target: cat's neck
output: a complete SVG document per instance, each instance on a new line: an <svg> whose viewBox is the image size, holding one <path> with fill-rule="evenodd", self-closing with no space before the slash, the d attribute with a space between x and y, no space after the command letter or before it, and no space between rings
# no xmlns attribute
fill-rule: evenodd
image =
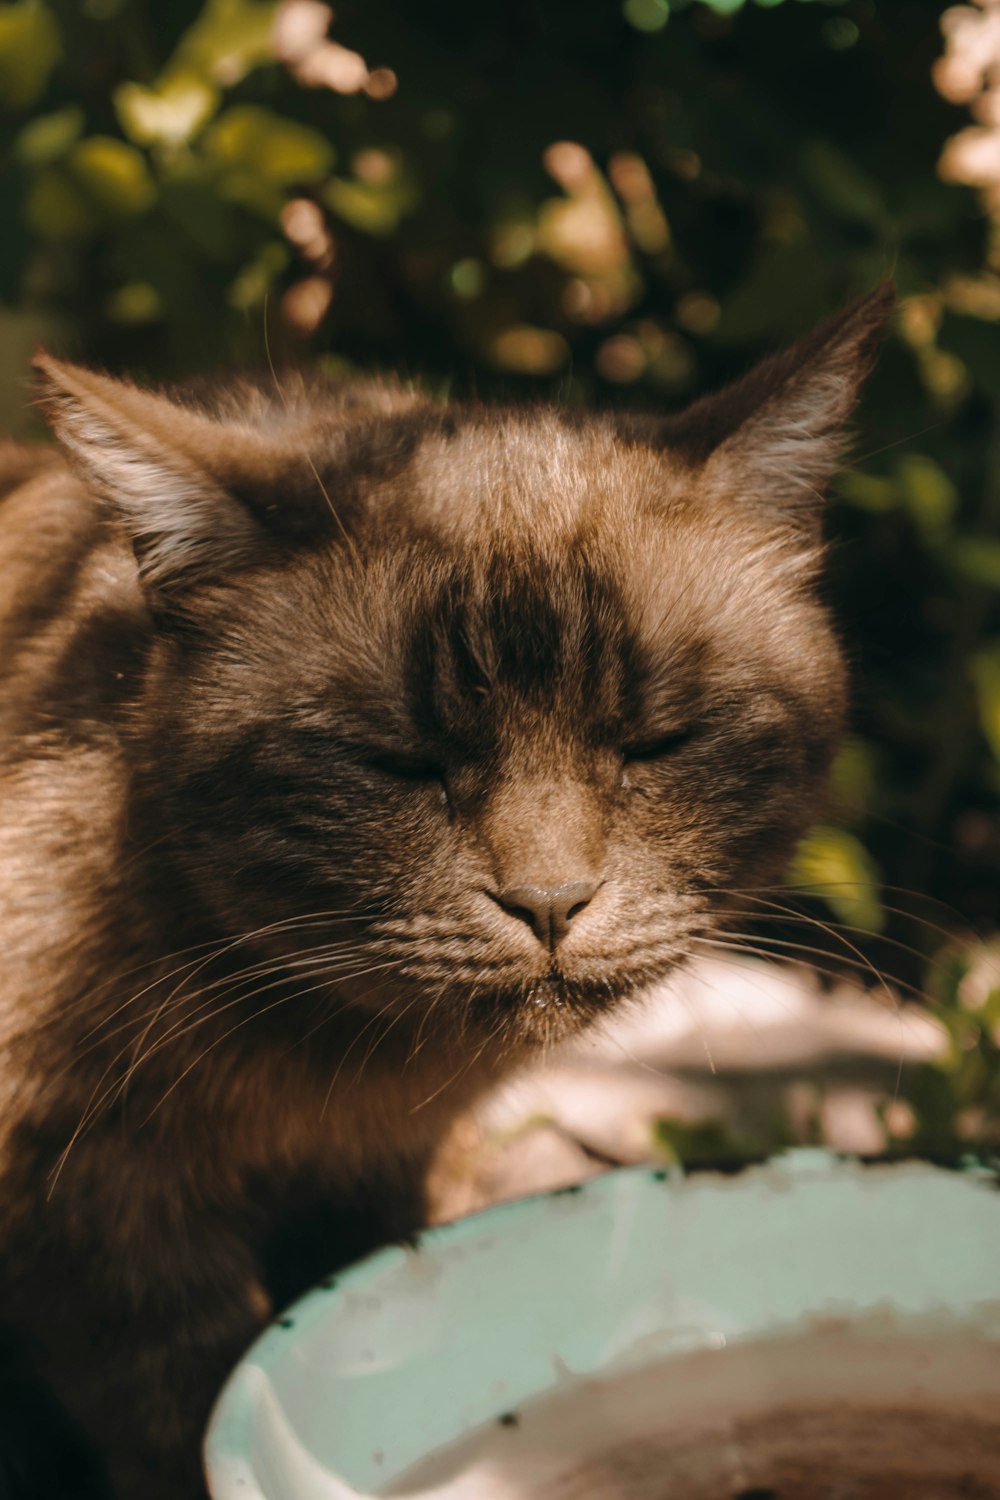
<svg viewBox="0 0 1000 1500"><path fill-rule="evenodd" d="M59 1102L44 1083L48 1119L58 1112L64 1133L120 1131L122 1122L163 1149L189 1155L192 1139L201 1139L213 1156L209 1175L218 1178L219 1157L225 1157L225 1178L232 1185L282 1172L306 1171L348 1179L399 1171L401 1161L424 1161L451 1119L519 1059L494 1042L468 1045L444 1019L413 1019L399 1002L382 1014L345 1003L334 987L303 1000L301 979L221 932L209 940L203 927L166 924L156 913L134 868L129 889L120 888L101 942L87 957L64 955L50 995L44 1026L32 1029L33 1075L61 1078Z"/></svg>

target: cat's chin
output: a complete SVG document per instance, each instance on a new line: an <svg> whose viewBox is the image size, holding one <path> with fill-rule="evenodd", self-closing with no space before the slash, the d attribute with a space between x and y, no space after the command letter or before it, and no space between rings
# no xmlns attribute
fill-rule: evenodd
<svg viewBox="0 0 1000 1500"><path fill-rule="evenodd" d="M519 985L510 985L472 997L470 1010L483 1027L501 1026L508 1039L530 1044L533 1040L548 1044L570 1037L592 1022L611 1013L619 1004L647 987L652 976L623 974L599 979L574 978L553 970L543 976Z"/></svg>

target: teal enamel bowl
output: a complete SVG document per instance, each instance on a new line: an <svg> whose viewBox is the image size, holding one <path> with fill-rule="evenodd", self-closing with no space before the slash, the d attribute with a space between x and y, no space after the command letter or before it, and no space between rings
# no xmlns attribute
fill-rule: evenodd
<svg viewBox="0 0 1000 1500"><path fill-rule="evenodd" d="M675 1454L701 1430L715 1464L752 1430L763 1443L768 1413L779 1412L786 1436L805 1413L839 1413L846 1423L839 1438L811 1436L854 1452L860 1440L850 1421L866 1402L905 1415L928 1434L941 1413L976 1424L999 1495L1000 1409L1000 1199L994 1174L981 1167L955 1172L918 1162L867 1166L816 1151L798 1151L732 1175L622 1169L563 1192L518 1201L424 1233L414 1248L386 1248L313 1290L262 1335L232 1374L216 1405L205 1443L207 1477L213 1500L344 1500L388 1496L511 1497L708 1495ZM658 1487L628 1487L636 1453L647 1453L663 1479ZM591 1461L597 1478L589 1487L572 1474ZM737 1477L753 1468L738 1455L729 1466Z"/></svg>

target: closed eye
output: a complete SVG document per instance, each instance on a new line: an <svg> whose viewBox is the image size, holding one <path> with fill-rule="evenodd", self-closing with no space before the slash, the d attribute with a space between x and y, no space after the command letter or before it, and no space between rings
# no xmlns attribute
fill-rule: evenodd
<svg viewBox="0 0 1000 1500"><path fill-rule="evenodd" d="M654 761L668 757L680 750L693 740L698 732L696 726L688 725L650 739L625 746L622 753L626 762L637 762Z"/></svg>
<svg viewBox="0 0 1000 1500"><path fill-rule="evenodd" d="M429 761L403 755L380 751L368 751L361 754L359 758L367 767L397 778L417 782L426 782L444 779L444 771L441 766Z"/></svg>

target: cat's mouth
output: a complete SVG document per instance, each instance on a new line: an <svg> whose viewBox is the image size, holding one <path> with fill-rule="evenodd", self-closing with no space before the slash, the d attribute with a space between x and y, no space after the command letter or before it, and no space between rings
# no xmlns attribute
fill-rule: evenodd
<svg viewBox="0 0 1000 1500"><path fill-rule="evenodd" d="M625 972L609 977L593 978L568 975L554 965L545 974L519 985L503 986L490 997L494 1006L553 1021L561 1020L571 1026L606 1012L620 1001L649 983L649 976L633 976Z"/></svg>
<svg viewBox="0 0 1000 1500"><path fill-rule="evenodd" d="M539 1009L575 1007L610 1004L616 998L614 988L609 981L587 983L571 979L554 967L540 979L527 986L522 1003Z"/></svg>

